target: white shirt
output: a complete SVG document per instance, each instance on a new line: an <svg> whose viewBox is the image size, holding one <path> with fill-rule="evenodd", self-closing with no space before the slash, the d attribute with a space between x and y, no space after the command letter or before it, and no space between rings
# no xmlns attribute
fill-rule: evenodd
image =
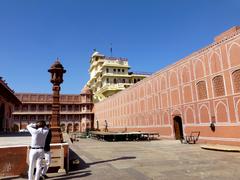
<svg viewBox="0 0 240 180"><path fill-rule="evenodd" d="M31 141L31 147L44 147L46 138L49 130L48 129L47 127L41 128L36 129L36 124L30 123L32 124L27 125L27 129L28 129L32 136Z"/></svg>

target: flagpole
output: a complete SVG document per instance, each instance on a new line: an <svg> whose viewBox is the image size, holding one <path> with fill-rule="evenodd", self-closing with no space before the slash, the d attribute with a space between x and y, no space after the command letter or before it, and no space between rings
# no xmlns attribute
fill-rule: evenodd
<svg viewBox="0 0 240 180"><path fill-rule="evenodd" d="M110 43L110 48L111 58L112 56L112 43Z"/></svg>

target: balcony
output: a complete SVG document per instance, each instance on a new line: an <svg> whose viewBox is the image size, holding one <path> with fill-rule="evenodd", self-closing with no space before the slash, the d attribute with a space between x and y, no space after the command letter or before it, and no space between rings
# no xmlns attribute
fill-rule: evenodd
<svg viewBox="0 0 240 180"><path fill-rule="evenodd" d="M132 84L130 83L121 83L113 84L108 83L104 84L102 88L99 89L97 93L99 94L100 92L101 94L107 91L117 91L125 89L125 88L130 86Z"/></svg>
<svg viewBox="0 0 240 180"><path fill-rule="evenodd" d="M129 77L130 79L131 75L124 73L126 74L122 73L105 73L104 72L103 77Z"/></svg>
<svg viewBox="0 0 240 180"><path fill-rule="evenodd" d="M128 61L114 60L105 60L105 61L102 66L115 67L125 67L130 68L129 64L128 66Z"/></svg>

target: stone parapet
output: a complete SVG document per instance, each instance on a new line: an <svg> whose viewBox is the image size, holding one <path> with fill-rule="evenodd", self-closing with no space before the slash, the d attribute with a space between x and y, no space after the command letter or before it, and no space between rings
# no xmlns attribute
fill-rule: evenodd
<svg viewBox="0 0 240 180"><path fill-rule="evenodd" d="M25 176L27 175L28 167L28 160L29 146L25 145L14 145L10 146L1 146L0 149L0 179L1 177L10 176ZM68 143L58 143L54 144L51 144L52 162L49 170L53 169L54 170L58 172L63 172L68 173L69 169L69 147Z"/></svg>

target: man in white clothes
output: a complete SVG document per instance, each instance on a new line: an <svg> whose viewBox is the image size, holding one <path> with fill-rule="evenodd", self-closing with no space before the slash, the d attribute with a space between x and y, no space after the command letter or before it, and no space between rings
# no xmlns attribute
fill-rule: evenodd
<svg viewBox="0 0 240 180"><path fill-rule="evenodd" d="M50 128L50 124L48 125L49 131L46 138L44 149L44 154L45 164L42 170L42 175L45 179L49 177L46 174L51 163L51 158L50 145L52 137L51 129Z"/></svg>
<svg viewBox="0 0 240 180"><path fill-rule="evenodd" d="M44 154L44 147L46 138L49 130L46 126L46 125L45 121L38 121L36 124L34 123L29 124L27 127L32 136L31 141L31 145L29 155L29 163L28 178L29 180L33 180L33 177L34 169L36 166L35 180L39 180L41 171L41 166Z"/></svg>

